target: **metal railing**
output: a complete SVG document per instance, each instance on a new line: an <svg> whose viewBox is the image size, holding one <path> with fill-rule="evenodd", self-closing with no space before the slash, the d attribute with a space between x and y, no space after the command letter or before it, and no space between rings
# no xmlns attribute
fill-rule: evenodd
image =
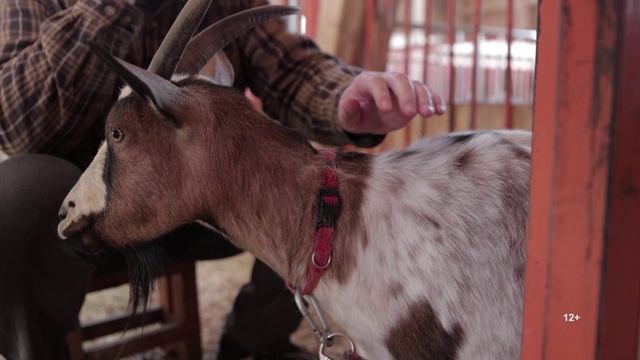
<svg viewBox="0 0 640 360"><path fill-rule="evenodd" d="M407 145L415 139L434 133L490 127L515 128L530 128L531 124L536 60L536 30L514 27L514 0L484 0L491 5L493 13L500 12L504 26L496 26L494 18L491 26L482 23L482 15L486 10L481 0L348 0L365 2L363 27L364 39L363 49L364 57L361 66L370 67L373 62L373 34L376 11L397 12L391 34L386 57L386 69L408 74L415 79L422 79L434 91L442 95L449 105L445 124L434 131L429 131L428 122L441 123L438 119L423 121L420 127L410 126L404 130L404 140L400 144L396 141L394 147ZM338 7L344 5L343 1L329 0L282 0L277 2L302 6L304 15L291 23L292 30L305 32L313 38L318 32L319 7L327 1L334 1ZM468 21L461 21L461 12L470 10ZM496 107L502 107L502 111L496 111Z"/></svg>

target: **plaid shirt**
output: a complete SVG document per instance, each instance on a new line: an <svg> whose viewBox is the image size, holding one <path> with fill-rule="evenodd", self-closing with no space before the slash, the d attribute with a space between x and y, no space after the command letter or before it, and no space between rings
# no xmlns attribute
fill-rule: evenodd
<svg viewBox="0 0 640 360"><path fill-rule="evenodd" d="M98 42L115 55L145 68L185 0L137 0L134 7L123 0L0 0L0 149L9 154L40 152L64 157L83 167L89 162L103 136L104 119L117 94L119 83L117 76L91 54L86 44L90 39ZM269 22L250 32L225 49L237 75L235 86L242 88L249 86L263 101L264 109L270 116L320 142L340 145L351 141L337 122L337 103L340 95L358 71L321 52L310 40L287 32L281 20ZM215 0L203 23L203 27L220 18L248 7L267 3L267 0Z"/></svg>

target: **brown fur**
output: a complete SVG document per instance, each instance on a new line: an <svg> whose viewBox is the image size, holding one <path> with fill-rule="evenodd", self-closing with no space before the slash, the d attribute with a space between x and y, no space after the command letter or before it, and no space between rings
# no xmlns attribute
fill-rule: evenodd
<svg viewBox="0 0 640 360"><path fill-rule="evenodd" d="M472 150L470 150L463 152L454 162L455 166L459 168L463 168L469 163L472 161Z"/></svg>
<svg viewBox="0 0 640 360"><path fill-rule="evenodd" d="M469 339L484 341L471 344L473 352L492 341L483 330L486 326L509 329L486 352L517 354L520 273L524 249L520 245L525 236L528 166L510 144L495 146L494 136L470 134L432 140L400 162L382 156L376 161L374 174L369 156L343 153L337 160L342 212L338 220L332 262L318 293L333 306L331 313L344 320L341 325L366 347L378 350L399 359L453 359L458 355L463 339L462 323ZM99 214L93 219L97 233L117 247L133 246L197 219L209 219L219 225L235 244L260 258L290 283L301 286L311 259L315 235L316 201L326 160L299 135L252 109L242 93L194 77L177 82L183 99L189 100L169 121L148 102L136 94L117 103L107 122L107 136L113 127L121 128L126 135L125 141L109 141L106 172L109 183L106 201L91 203ZM476 306L469 307L461 294L480 294L487 285L489 302L478 302L481 325L455 321L467 319ZM373 311L352 315L351 298L359 296L359 304L368 303L376 291ZM493 311L509 309L510 326L494 321ZM493 248L499 251L496 265L507 264L507 274L483 259L491 258ZM434 311L443 307L467 316L450 318ZM103 147L93 169L89 174L99 174L105 151ZM414 287L405 287L404 278L425 288L417 295ZM424 198L412 197L411 191L430 190ZM341 299L339 282L353 293ZM504 307L492 304L503 299L493 295L505 290ZM436 168L415 166L418 161L427 163L433 158ZM485 204L496 211L480 213ZM405 176L407 182L386 179ZM372 193L365 203L364 191ZM382 327L376 327L382 320L389 321ZM363 263L355 272L356 260ZM450 289L455 296L444 296ZM483 265L467 267L458 264ZM504 351L498 348L504 340ZM147 273L139 273L144 281ZM386 312L393 309L393 318Z"/></svg>
<svg viewBox="0 0 640 360"><path fill-rule="evenodd" d="M113 245L123 247L139 239L150 239L159 237L189 220L188 216L194 213L189 211L193 204L183 204L174 199L191 199L190 189L183 186L181 175L184 171L182 161L171 161L171 154L179 154L178 145L175 135L175 129L171 123L158 119L159 115L149 104L147 100L137 96L122 100L115 105L107 120L106 134L109 150L106 167L108 192L107 205L104 215L96 218L95 227L102 236ZM116 128L121 130L126 135L121 142L114 142L109 133Z"/></svg>
<svg viewBox="0 0 640 360"><path fill-rule="evenodd" d="M136 95L122 100L113 109L107 121L107 136L111 128L119 128L126 134L122 142L109 141L110 158L106 161L111 180L105 213L96 218L95 225L99 234L113 245L122 247L157 237L195 219L211 219L224 229L234 243L261 258L288 281L297 284L302 282L313 248L316 206L315 202L326 161L298 134L282 126L253 110L243 95L236 90L220 87L199 79L187 79L178 83L193 101L175 120L181 127L175 128L143 98ZM342 212L337 226L333 262L328 275L344 281L354 263L351 235L363 229L359 211L368 171L369 157L344 153L337 161L342 202Z"/></svg>
<svg viewBox="0 0 640 360"><path fill-rule="evenodd" d="M367 238L363 237L365 224L361 214L360 208L363 202L363 196L366 186L366 180L370 174L369 164L371 159L366 155L352 153L343 155L338 159L340 194L342 201L342 208L341 215L338 221L333 253L334 264L328 272L328 276L334 276L341 282L345 282L351 270L355 264L355 246L362 245L364 248L367 244ZM355 239L362 239L362 244L358 244Z"/></svg>
<svg viewBox="0 0 640 360"><path fill-rule="evenodd" d="M424 301L411 305L406 313L405 317L401 318L391 330L386 340L386 344L389 350L395 359L418 359L441 360L450 360L455 359L458 350L463 340L463 332L459 324L455 324L451 330L445 329L437 317L428 301Z"/></svg>

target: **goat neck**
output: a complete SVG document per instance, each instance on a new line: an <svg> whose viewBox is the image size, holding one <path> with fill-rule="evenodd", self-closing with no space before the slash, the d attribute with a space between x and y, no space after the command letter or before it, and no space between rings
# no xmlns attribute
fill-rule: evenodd
<svg viewBox="0 0 640 360"><path fill-rule="evenodd" d="M312 253L315 234L316 208L316 198L321 185L321 173L328 166L326 159L316 152L302 137L272 121L265 121L264 116L253 111L238 113L234 116L244 118L227 129L218 129L216 136L223 136L228 140L224 146L211 146L209 155L226 161L207 163L214 166L207 171L225 176L209 175L220 180L206 185L208 202L206 218L213 220L225 231L236 245L252 253L266 263L290 283L297 284L302 281ZM349 258L347 238L359 220L358 213L368 169L368 157L360 154L344 154L337 162L339 190L343 205L336 232L333 263L326 276L344 278L347 266L339 260Z"/></svg>

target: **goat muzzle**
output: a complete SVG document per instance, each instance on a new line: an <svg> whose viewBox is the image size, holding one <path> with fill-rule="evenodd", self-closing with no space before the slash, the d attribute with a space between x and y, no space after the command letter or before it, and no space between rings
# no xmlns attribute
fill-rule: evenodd
<svg viewBox="0 0 640 360"><path fill-rule="evenodd" d="M93 221L82 217L80 220L71 224L64 230L66 238L65 242L76 251L88 255L92 255L100 252L106 249L107 245L103 242L102 242L93 229L92 225Z"/></svg>

